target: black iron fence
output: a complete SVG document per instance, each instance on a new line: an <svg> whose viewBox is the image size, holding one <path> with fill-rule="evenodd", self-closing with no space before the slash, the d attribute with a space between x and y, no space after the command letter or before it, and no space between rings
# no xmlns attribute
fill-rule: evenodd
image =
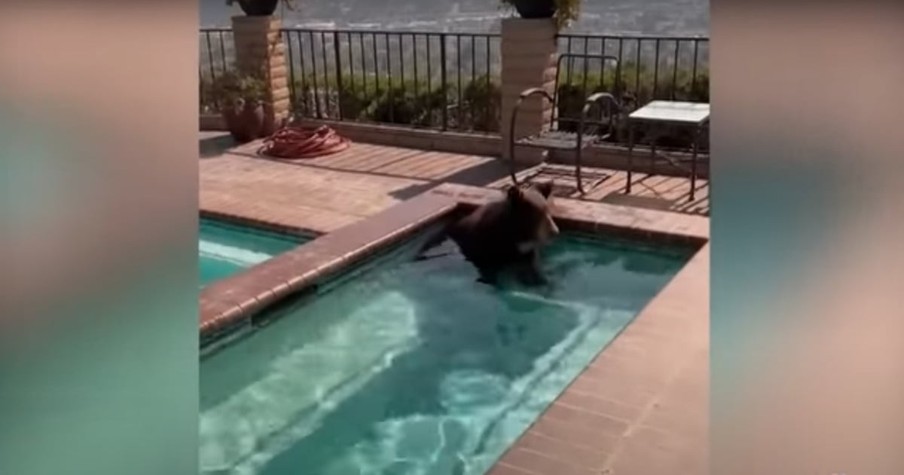
<svg viewBox="0 0 904 475"><path fill-rule="evenodd" d="M487 34L381 31L321 30L290 29L283 32L288 54L290 90L296 113L304 117L370 121L445 129L496 131L498 127L498 81L500 58L499 36Z"/></svg>
<svg viewBox="0 0 904 475"><path fill-rule="evenodd" d="M287 54L290 93L295 113L301 117L397 124L445 130L499 132L501 93L499 81L501 61L499 34L360 30L293 29L282 30ZM579 82L594 84L591 92L619 90L633 95L640 104L656 99L709 101L709 39L700 37L656 37L561 34L558 39L560 52L610 55L619 58L618 67L589 69L573 61L565 61L559 72L560 88ZM216 111L218 104L210 92L216 78L233 67L234 59L231 29L201 29L200 49L201 106L204 111Z"/></svg>
<svg viewBox="0 0 904 475"><path fill-rule="evenodd" d="M592 92L610 92L617 90L634 95L640 105L655 99L679 100L709 102L709 39L704 37L676 37L612 36L575 34L561 34L559 40L559 51L587 55L608 55L619 59L617 64L597 62L598 68L591 62L589 72L585 73L585 68L580 60L568 61L563 66L565 70L560 72L560 83L583 83L585 79L596 86Z"/></svg>
<svg viewBox="0 0 904 475"><path fill-rule="evenodd" d="M218 101L214 94L213 85L218 78L234 68L235 56L232 30L228 28L202 28L199 33L199 86L200 112L205 113L216 112L219 108Z"/></svg>

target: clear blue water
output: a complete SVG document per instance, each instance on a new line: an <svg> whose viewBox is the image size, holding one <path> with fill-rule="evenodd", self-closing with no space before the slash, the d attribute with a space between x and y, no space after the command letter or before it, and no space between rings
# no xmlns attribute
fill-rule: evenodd
<svg viewBox="0 0 904 475"><path fill-rule="evenodd" d="M551 286L532 290L511 283L499 290L477 283L475 270L457 254L424 261L411 261L410 250L386 259L316 298L282 309L282 317L205 357L201 365L200 460L203 474L325 475L383 474L481 475L687 261L689 251L649 249L614 241L587 240L571 236L559 238L544 254L543 264Z"/></svg>
<svg viewBox="0 0 904 475"><path fill-rule="evenodd" d="M224 278L262 262L304 243L307 239L290 235L274 233L215 220L201 219L199 233L199 280L202 288L215 281Z"/></svg>

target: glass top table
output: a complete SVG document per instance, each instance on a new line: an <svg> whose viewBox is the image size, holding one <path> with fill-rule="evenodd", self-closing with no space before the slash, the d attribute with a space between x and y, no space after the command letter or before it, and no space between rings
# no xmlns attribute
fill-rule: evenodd
<svg viewBox="0 0 904 475"><path fill-rule="evenodd" d="M641 123L651 128L660 127L664 128L681 126L692 128L694 132L692 147L691 170L691 189L689 195L689 200L695 200L698 150L700 133L704 127L708 126L710 114L710 104L704 103L655 100L629 114L628 180L626 186L626 193L630 193L633 167L634 129L635 124ZM654 134L651 143L651 171L656 158L664 158L674 166L679 167L677 161L663 154L657 154L656 147L656 138Z"/></svg>
<svg viewBox="0 0 904 475"><path fill-rule="evenodd" d="M636 110L629 115L631 120L662 122L674 124L680 124L697 125L705 123L709 119L710 113L710 104L703 103L666 101L656 100Z"/></svg>

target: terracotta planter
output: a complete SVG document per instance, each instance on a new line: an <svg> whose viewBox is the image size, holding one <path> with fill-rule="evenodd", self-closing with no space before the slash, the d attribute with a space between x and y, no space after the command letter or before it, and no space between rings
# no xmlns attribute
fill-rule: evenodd
<svg viewBox="0 0 904 475"><path fill-rule="evenodd" d="M279 0L239 0L240 9L248 16L269 16L275 13L279 3Z"/></svg>
<svg viewBox="0 0 904 475"><path fill-rule="evenodd" d="M552 18L557 10L555 0L515 0L513 3L520 17L526 19L531 19Z"/></svg>
<svg viewBox="0 0 904 475"><path fill-rule="evenodd" d="M279 124L276 123L274 110L271 104L267 103L263 103L262 108L263 114L262 129L261 127L260 137L267 137L271 135L279 128Z"/></svg>
<svg viewBox="0 0 904 475"><path fill-rule="evenodd" d="M233 138L238 142L243 142L243 130L241 126L240 114L241 109L234 105L232 106L223 106L221 109L221 114L228 130Z"/></svg>
<svg viewBox="0 0 904 475"><path fill-rule="evenodd" d="M239 143L246 143L270 134L266 130L264 104L256 101L239 101L231 107L225 107L222 111L222 115L226 124L227 128L234 139Z"/></svg>
<svg viewBox="0 0 904 475"><path fill-rule="evenodd" d="M246 134L250 141L261 137L263 132L265 115L262 103L249 101L245 105L242 111L241 115Z"/></svg>

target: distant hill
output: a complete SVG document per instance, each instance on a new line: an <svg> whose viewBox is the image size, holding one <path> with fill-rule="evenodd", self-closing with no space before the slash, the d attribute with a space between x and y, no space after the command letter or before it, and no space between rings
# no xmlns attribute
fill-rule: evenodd
<svg viewBox="0 0 904 475"><path fill-rule="evenodd" d="M493 31L498 29L498 19L512 14L501 7L498 0L295 0L297 11L282 10L285 26L324 28L375 28L399 30L444 31ZM613 34L678 35L707 35L709 27L709 0L584 0L581 19L571 31ZM201 0L200 19L201 26L228 26L230 16L241 12L237 6L228 7L223 0Z"/></svg>

